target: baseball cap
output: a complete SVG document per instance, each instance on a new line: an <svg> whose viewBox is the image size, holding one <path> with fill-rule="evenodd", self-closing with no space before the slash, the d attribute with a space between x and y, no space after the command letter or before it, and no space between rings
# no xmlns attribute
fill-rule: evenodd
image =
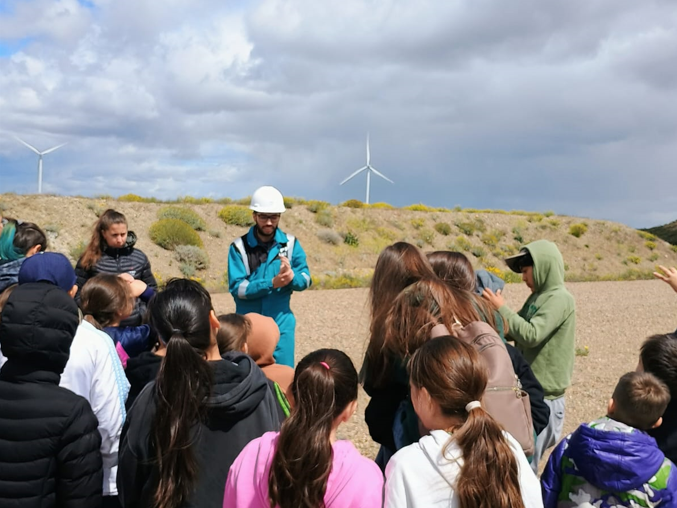
<svg viewBox="0 0 677 508"><path fill-rule="evenodd" d="M505 258L505 261L507 265L512 271L517 273L521 273L523 267L533 266L534 264L533 259L530 253L527 249L523 248L518 254Z"/></svg>
<svg viewBox="0 0 677 508"><path fill-rule="evenodd" d="M40 252L28 258L23 262L18 275L18 285L34 282L47 282L53 284L67 292L70 291L76 282L76 277L75 272L70 262L63 254L54 252Z"/></svg>

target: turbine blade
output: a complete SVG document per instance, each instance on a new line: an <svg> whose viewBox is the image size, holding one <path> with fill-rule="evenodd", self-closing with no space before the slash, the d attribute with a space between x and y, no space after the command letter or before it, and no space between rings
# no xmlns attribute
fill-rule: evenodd
<svg viewBox="0 0 677 508"><path fill-rule="evenodd" d="M17 141L18 141L30 149L37 154L40 155L40 152L34 147L16 136L14 136Z"/></svg>
<svg viewBox="0 0 677 508"><path fill-rule="evenodd" d="M43 155L46 154L50 153L66 145L68 143L64 143L57 146L51 148L42 152Z"/></svg>
<svg viewBox="0 0 677 508"><path fill-rule="evenodd" d="M378 176L388 181L389 182L394 184L394 182L378 171L374 168L370 166L371 171L372 171Z"/></svg>
<svg viewBox="0 0 677 508"><path fill-rule="evenodd" d="M340 183L340 185L342 185L360 173L366 169L367 169L367 166L365 166L356 171Z"/></svg>
<svg viewBox="0 0 677 508"><path fill-rule="evenodd" d="M367 166L369 166L370 162L370 151L369 134L368 132L367 137L366 151L367 153Z"/></svg>

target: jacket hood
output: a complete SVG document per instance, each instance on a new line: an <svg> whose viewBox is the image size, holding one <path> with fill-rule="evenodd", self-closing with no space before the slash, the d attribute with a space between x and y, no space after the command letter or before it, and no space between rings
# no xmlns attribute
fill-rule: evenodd
<svg viewBox="0 0 677 508"><path fill-rule="evenodd" d="M639 489L653 477L661 467L665 457L656 444L655 440L646 433L608 418L604 418L588 424L582 424L572 435L568 443L568 453L583 477L591 484L601 489L616 492L628 492L634 489Z"/></svg>
<svg viewBox="0 0 677 508"><path fill-rule="evenodd" d="M564 285L564 263L562 255L556 245L552 242L545 240L538 240L525 246L524 249L528 250L532 257L534 262L533 273L534 283L536 292L546 291Z"/></svg>
<svg viewBox="0 0 677 508"><path fill-rule="evenodd" d="M247 338L248 355L261 367L276 364L273 355L280 338L280 334L279 327L271 317L267 317L256 313L249 313L245 315L249 320L251 324L251 331Z"/></svg>
<svg viewBox="0 0 677 508"><path fill-rule="evenodd" d="M9 298L1 314L0 333L0 346L7 359L7 364L21 365L28 370L52 372L61 375L69 357L70 347L79 323L79 312L74 300L64 291L49 283L27 283L16 288Z"/></svg>
<svg viewBox="0 0 677 508"><path fill-rule="evenodd" d="M264 398L268 389L267 379L261 370L248 355L238 352L229 352L224 355L222 361L212 362L214 369L214 384L211 395L207 401L207 407L220 418L231 418L238 421L253 412Z"/></svg>
<svg viewBox="0 0 677 508"><path fill-rule="evenodd" d="M133 249L137 241L137 235L132 231L128 231L127 238L125 246L118 248L114 248L107 246L102 250L110 256L123 255L130 253Z"/></svg>

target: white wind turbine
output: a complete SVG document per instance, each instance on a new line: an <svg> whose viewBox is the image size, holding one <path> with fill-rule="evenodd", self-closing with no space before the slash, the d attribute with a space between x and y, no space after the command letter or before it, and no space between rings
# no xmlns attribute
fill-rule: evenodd
<svg viewBox="0 0 677 508"><path fill-rule="evenodd" d="M340 183L341 186L363 171L367 170L366 202L364 203L369 204L370 192L370 179L372 171L376 175L382 178L391 183L395 183L385 176L370 165L370 155L369 134L367 134L366 152L367 156L367 165L359 169L352 174L347 178Z"/></svg>
<svg viewBox="0 0 677 508"><path fill-rule="evenodd" d="M38 165L38 193L41 194L42 192L42 186L43 164L43 156L56 150L67 144L65 143L61 144L53 147L47 150L41 152L31 145L16 136L14 136L16 140L23 144L34 152L39 156Z"/></svg>

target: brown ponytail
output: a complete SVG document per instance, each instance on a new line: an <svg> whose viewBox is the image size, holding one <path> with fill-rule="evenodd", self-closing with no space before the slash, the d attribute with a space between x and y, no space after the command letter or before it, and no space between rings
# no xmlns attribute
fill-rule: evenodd
<svg viewBox="0 0 677 508"><path fill-rule="evenodd" d="M333 451L330 439L333 424L349 404L357 399L358 376L350 358L343 352L332 349L321 349L306 356L297 366L291 389L296 403L289 418L283 423L278 439L277 447L272 461L269 478L269 493L271 505L283 508L323 508L328 478L332 468Z"/></svg>
<svg viewBox="0 0 677 508"><path fill-rule="evenodd" d="M108 230L114 224L127 224L126 218L123 214L112 209L108 209L102 213L98 220L94 225L90 241L80 259L79 263L85 270L89 270L98 262L102 255L104 249L106 245L102 235L103 232Z"/></svg>
<svg viewBox="0 0 677 508"><path fill-rule="evenodd" d="M466 404L481 400L487 385L487 372L476 350L472 347L453 337L447 336L430 340L418 349L410 363L410 383L418 389L425 388L445 415L463 421L454 431L442 454L446 456L451 443L455 441L463 454L463 464L454 485L460 508L524 508L520 486L517 460L498 423L481 407L466 411Z"/></svg>

